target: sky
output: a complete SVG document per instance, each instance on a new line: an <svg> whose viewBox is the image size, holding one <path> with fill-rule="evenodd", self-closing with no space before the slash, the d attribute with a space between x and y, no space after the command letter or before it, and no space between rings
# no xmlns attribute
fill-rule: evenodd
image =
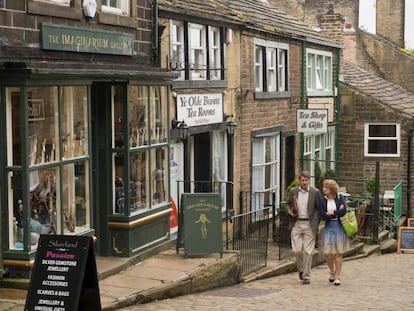
<svg viewBox="0 0 414 311"><path fill-rule="evenodd" d="M371 33L375 33L375 4L376 0L360 0L360 7L359 9L360 13L363 12L363 14L360 14L359 23L359 27ZM405 10L405 34L406 48L414 49L414 0L405 0L406 9Z"/></svg>

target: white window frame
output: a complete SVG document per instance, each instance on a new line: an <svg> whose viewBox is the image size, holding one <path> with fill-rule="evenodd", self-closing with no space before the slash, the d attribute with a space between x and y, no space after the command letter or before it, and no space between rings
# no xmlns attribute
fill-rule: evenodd
<svg viewBox="0 0 414 311"><path fill-rule="evenodd" d="M209 27L209 68L210 80L221 80L221 42L220 29L216 27Z"/></svg>
<svg viewBox="0 0 414 311"><path fill-rule="evenodd" d="M400 124L396 123L366 123L364 127L364 157L400 157L401 134L400 129ZM369 153L369 141L397 141L396 153ZM377 136L370 137L369 132L370 126L395 126L395 132L397 134L393 137L375 137Z"/></svg>
<svg viewBox="0 0 414 311"><path fill-rule="evenodd" d="M333 96L333 84L332 75L333 65L332 59L333 55L332 52L322 51L308 48L310 49L306 49L306 57L307 65L306 63L307 73L307 90L308 96Z"/></svg>
<svg viewBox="0 0 414 311"><path fill-rule="evenodd" d="M106 0L107 4L105 6L103 3L104 0L102 0L102 6L101 5L102 12L120 15L129 15L130 11L129 6L130 8L130 0L116 0L116 5L111 5L111 0Z"/></svg>
<svg viewBox="0 0 414 311"><path fill-rule="evenodd" d="M189 54L190 74L192 80L205 80L207 76L207 64L206 41L206 26L198 24L191 23L190 22L188 26L189 30L189 34L188 38L189 42L188 49L189 47Z"/></svg>
<svg viewBox="0 0 414 311"><path fill-rule="evenodd" d="M309 170L311 176L315 176L315 160L319 161L320 166L322 173L325 173L327 168L335 170L335 130L335 126L330 126L326 133L318 134L305 134L303 140L304 138L304 161L310 163L305 163L305 169ZM327 154L330 154L330 158L327 159ZM328 150L332 151L329 153L325 152ZM314 186L314 182L312 178L312 183ZM329 162L327 165L328 160Z"/></svg>
<svg viewBox="0 0 414 311"><path fill-rule="evenodd" d="M278 206L280 200L279 196L280 182L280 141L281 133L272 131L270 132L257 135L252 139L252 187L251 210L255 211L263 209L265 200L271 203L272 197L271 198L272 193L275 193L276 199L275 206ZM269 180L266 181L266 170L270 169L269 176L268 174ZM268 143L272 147L267 149ZM265 197L267 194L269 197Z"/></svg>
<svg viewBox="0 0 414 311"><path fill-rule="evenodd" d="M171 56L170 67L175 71L180 71L180 76L177 80L185 80L185 59L184 36L184 23L181 21L170 20L170 42L171 40L170 49L170 58Z"/></svg>
<svg viewBox="0 0 414 311"><path fill-rule="evenodd" d="M70 6L70 4L71 0L33 0L37 2L42 2L51 3L64 6Z"/></svg>
<svg viewBox="0 0 414 311"><path fill-rule="evenodd" d="M263 89L263 47L259 45L255 45L255 66L254 70L255 74L255 91L262 91Z"/></svg>
<svg viewBox="0 0 414 311"><path fill-rule="evenodd" d="M288 71L289 44L276 42L255 38L254 41L255 48L254 53L255 66L254 70L255 76L255 92L284 92L288 91L288 82L286 78ZM263 80L263 73L266 72L266 86ZM265 67L263 54L266 55L266 69ZM264 47L265 52L262 51Z"/></svg>

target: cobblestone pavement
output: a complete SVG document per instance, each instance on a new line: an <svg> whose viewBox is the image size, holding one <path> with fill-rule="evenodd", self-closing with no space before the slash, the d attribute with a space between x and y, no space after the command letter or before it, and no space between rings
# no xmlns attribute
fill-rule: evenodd
<svg viewBox="0 0 414 311"><path fill-rule="evenodd" d="M356 260L344 261L340 287L328 282L328 269L326 265L322 265L312 268L311 285L304 285L299 282L297 273L292 273L228 287L195 294L168 299L122 309L123 310L167 311L172 310L186 311L223 310L229 311L242 310L258 310L262 311L273 310L404 310L414 310L414 254L401 254L393 253L381 255L372 255L366 258Z"/></svg>

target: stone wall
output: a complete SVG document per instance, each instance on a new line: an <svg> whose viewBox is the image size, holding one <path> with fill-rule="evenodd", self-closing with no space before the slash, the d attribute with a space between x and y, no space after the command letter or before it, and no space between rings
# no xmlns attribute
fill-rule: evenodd
<svg viewBox="0 0 414 311"><path fill-rule="evenodd" d="M407 176L407 130L410 125L410 120L401 114L397 114L394 110L350 88L345 85L341 84L340 90L341 112L341 119L339 129L341 138L339 142L339 159L342 159L338 164L339 169L338 171L340 179L349 182L344 182L348 192L352 194L364 194L365 185L364 181L375 173L375 162L380 161L380 178L381 190L392 190L401 180L405 183ZM400 157L364 157L364 127L366 123L397 123L401 124ZM407 199L403 197L403 202Z"/></svg>

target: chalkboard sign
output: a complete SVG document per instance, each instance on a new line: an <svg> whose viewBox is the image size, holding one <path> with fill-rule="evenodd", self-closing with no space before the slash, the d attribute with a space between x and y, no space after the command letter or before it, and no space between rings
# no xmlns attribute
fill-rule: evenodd
<svg viewBox="0 0 414 311"><path fill-rule="evenodd" d="M408 218L407 221L407 226L410 227L414 227L414 218Z"/></svg>
<svg viewBox="0 0 414 311"><path fill-rule="evenodd" d="M414 227L401 227L399 228L398 241L397 253L404 252L414 252Z"/></svg>
<svg viewBox="0 0 414 311"><path fill-rule="evenodd" d="M46 235L41 235L39 241L37 252L29 286L25 307L24 311L43 310L63 311L94 310L100 311L101 307L96 265L95 257L93 249L93 237L83 236Z"/></svg>

